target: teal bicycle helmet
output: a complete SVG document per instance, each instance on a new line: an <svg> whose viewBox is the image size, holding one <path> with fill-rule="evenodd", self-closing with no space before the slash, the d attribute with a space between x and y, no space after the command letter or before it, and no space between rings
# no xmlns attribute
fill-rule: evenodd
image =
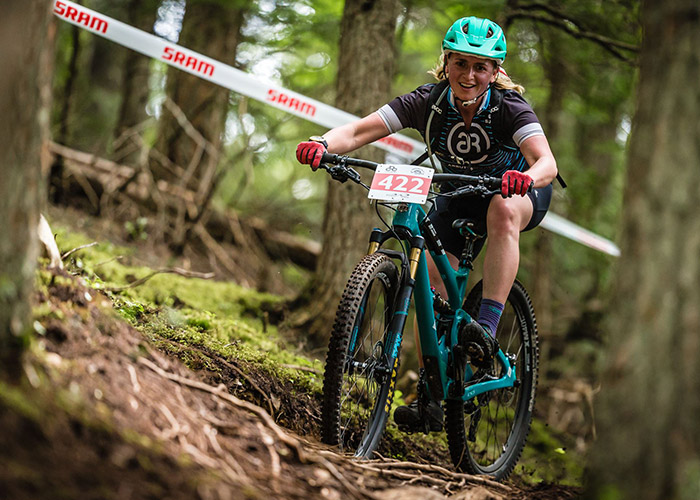
<svg viewBox="0 0 700 500"><path fill-rule="evenodd" d="M459 19L454 22L445 35L442 45L443 51L454 51L496 60L500 63L504 62L507 50L506 38L500 26L491 20L472 16Z"/></svg>

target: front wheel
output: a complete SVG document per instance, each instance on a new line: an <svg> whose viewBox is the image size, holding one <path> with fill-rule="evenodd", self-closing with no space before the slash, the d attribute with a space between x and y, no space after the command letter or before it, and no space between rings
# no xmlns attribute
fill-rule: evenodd
<svg viewBox="0 0 700 500"><path fill-rule="evenodd" d="M339 445L341 450L352 452L355 456L371 458L381 439L391 407L398 368L398 354L391 367L388 355L397 339L392 339L388 332L394 309L394 300L398 291L399 274L395 263L386 255L375 253L364 257L355 268L347 284L338 308L329 343L324 376L321 431L322 441L328 444Z"/></svg>
<svg viewBox="0 0 700 500"><path fill-rule="evenodd" d="M446 431L451 458L456 468L462 472L488 475L498 480L504 480L510 475L521 455L530 427L536 392L538 363L538 340L534 310L530 298L522 284L516 280L508 297L496 334L501 349L505 355L513 360L517 378L516 386L488 392L479 396L474 401L446 400ZM482 283L478 282L466 298L464 309L475 319L478 314L482 297ZM500 362L494 362L491 374L501 378L503 369Z"/></svg>

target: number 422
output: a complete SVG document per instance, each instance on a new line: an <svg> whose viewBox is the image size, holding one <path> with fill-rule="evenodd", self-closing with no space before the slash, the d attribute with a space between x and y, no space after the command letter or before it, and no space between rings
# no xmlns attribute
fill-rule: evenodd
<svg viewBox="0 0 700 500"><path fill-rule="evenodd" d="M418 194L423 194L423 187L426 181L427 180L419 177L410 177L399 175L397 176L389 175L377 183L378 185L383 187L386 191L393 191L406 192ZM409 183L414 185L409 189Z"/></svg>

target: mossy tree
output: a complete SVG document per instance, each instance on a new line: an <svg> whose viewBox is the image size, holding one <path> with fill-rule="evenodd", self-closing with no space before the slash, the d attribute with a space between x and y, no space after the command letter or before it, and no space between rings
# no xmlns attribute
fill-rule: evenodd
<svg viewBox="0 0 700 500"><path fill-rule="evenodd" d="M38 242L36 230L44 191L41 172L41 145L43 132L47 130L47 110L42 108L40 92L42 83L41 58L47 23L50 12L49 4L42 0L7 0L3 5L3 15L0 21L0 50L2 54L3 67L0 73L0 108L3 118L0 122L0 166L2 173L0 184L0 257L0 370L14 379L20 372L20 360L25 336L31 323L29 297L32 290L37 254Z"/></svg>

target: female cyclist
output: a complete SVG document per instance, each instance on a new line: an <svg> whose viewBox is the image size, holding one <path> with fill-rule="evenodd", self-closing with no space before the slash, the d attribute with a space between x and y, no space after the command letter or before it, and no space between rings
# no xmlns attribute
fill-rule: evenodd
<svg viewBox="0 0 700 500"><path fill-rule="evenodd" d="M438 197L429 217L455 267L465 241L451 224L458 217L478 220L488 235L483 268L483 298L477 322L465 331L465 342L477 342L483 353L482 366L488 367L496 350L495 331L519 266L519 234L538 226L550 205L553 179L557 176L557 166L542 128L532 108L521 96L523 88L513 83L502 68L506 53L506 39L501 27L492 21L475 17L465 17L454 22L445 35L439 64L432 72L439 83L426 84L407 94L397 97L371 114L355 122L332 129L320 137L313 137L299 144L296 153L299 162L318 168L323 152L343 154L408 127L418 130L425 139L429 154L436 157L444 171L464 174L502 176L501 195L485 199L472 197L452 199ZM397 409L393 418L405 430L442 430L442 410L438 403L420 396L414 403ZM429 258L431 281L438 284L436 267ZM441 109L437 117L434 110Z"/></svg>

